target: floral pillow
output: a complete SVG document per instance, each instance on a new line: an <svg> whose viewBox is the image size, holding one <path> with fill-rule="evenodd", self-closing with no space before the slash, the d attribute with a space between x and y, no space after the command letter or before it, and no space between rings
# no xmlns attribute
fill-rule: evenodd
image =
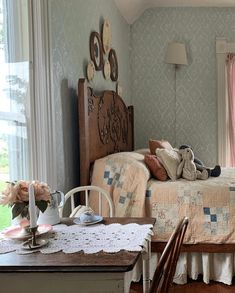
<svg viewBox="0 0 235 293"><path fill-rule="evenodd" d="M157 156L155 155L146 154L144 158L145 163L149 169L154 178L155 178L161 181L166 181L168 178L167 172L166 171L162 165L157 158Z"/></svg>
<svg viewBox="0 0 235 293"><path fill-rule="evenodd" d="M165 140L156 140L150 139L149 142L149 148L152 155L156 155L155 150L158 148L163 149L167 149L172 150L173 148L169 142Z"/></svg>
<svg viewBox="0 0 235 293"><path fill-rule="evenodd" d="M164 149L158 148L157 147L156 152L157 157L162 164L166 170L169 177L173 180L175 180L179 178L179 176L177 173L177 169L181 161L181 156L179 153L177 149Z"/></svg>

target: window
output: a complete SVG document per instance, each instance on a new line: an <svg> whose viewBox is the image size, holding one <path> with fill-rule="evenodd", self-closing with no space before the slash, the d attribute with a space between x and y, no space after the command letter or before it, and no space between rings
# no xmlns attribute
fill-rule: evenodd
<svg viewBox="0 0 235 293"><path fill-rule="evenodd" d="M0 0L0 64L1 68L0 73L0 193L4 188L5 182L9 180L32 179L46 182L50 185L52 189L56 189L57 184L55 142L54 119L54 105L51 96L50 71L48 19L48 0ZM0 207L0 229L10 223L10 211L6 208Z"/></svg>
<svg viewBox="0 0 235 293"><path fill-rule="evenodd" d="M0 91L0 192L5 188L6 181L12 181L24 178L29 179L29 150L28 129L29 121L27 105L29 105L29 43L28 20L28 4L27 0L0 0ZM0 207L0 229L4 226L9 224L10 220L10 210L6 207Z"/></svg>

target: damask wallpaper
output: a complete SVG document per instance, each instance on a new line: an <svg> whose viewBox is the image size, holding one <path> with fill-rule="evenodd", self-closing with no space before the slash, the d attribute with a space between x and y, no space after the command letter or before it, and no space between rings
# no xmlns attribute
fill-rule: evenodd
<svg viewBox="0 0 235 293"><path fill-rule="evenodd" d="M79 173L78 158L79 154L77 108L77 79L85 76L85 70L89 55L89 37L92 30L100 31L103 19L109 18L112 28L112 43L117 53L119 62L119 80L123 88L124 98L128 104L133 104L135 108L135 148L146 147L149 138L165 138L177 147L181 144L186 143L193 146L196 156L212 167L217 162L217 105L215 37L225 37L230 41L235 41L235 8L159 8L147 10L133 25L129 26L121 16L113 1L107 0L49 0L50 18L50 30L53 95L55 105L57 153L57 165L58 189L65 191L78 184ZM174 66L170 64L165 64L164 59L167 46L170 41L181 41L186 44L189 61L188 66L181 66L176 73L176 96L174 88ZM115 89L115 83L104 79L101 71L96 73L94 81L90 84L97 89Z"/></svg>
<svg viewBox="0 0 235 293"><path fill-rule="evenodd" d="M79 174L78 157L79 153L78 134L77 107L77 99L76 95L77 87L77 82L79 78L86 76L85 71L87 62L90 58L89 47L89 39L91 31L96 31L100 32L103 19L107 18L111 21L112 41L112 46L116 51L119 63L119 80L123 90L123 95L128 105L130 101L130 68L129 66L130 28L120 14L113 1L105 0L49 0L51 52L53 95L55 108L55 117L57 149L55 150L57 154L57 165L58 189L65 191L79 184L78 183ZM104 79L101 71L95 73L96 74L91 86L98 90L106 88L115 90L116 83Z"/></svg>
<svg viewBox="0 0 235 293"><path fill-rule="evenodd" d="M235 41L235 8L158 8L147 10L131 27L131 67L132 89L132 102L135 108L135 133L136 147L146 147L149 138L165 138L177 147L186 143L193 146L195 154L210 167L217 163L217 99L215 37L225 37L230 41ZM174 65L163 63L168 43L173 41L180 41L185 43L187 48L189 61L188 66L181 66L176 73L176 106L175 102L174 79ZM175 130L176 132L176 143L175 140Z"/></svg>

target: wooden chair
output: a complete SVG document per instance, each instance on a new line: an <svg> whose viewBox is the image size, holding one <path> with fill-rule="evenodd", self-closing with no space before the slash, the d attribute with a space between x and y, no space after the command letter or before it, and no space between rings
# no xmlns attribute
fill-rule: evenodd
<svg viewBox="0 0 235 293"><path fill-rule="evenodd" d="M70 197L71 203L71 212L70 217L74 217L80 207L81 206L75 207L75 196L77 196L77 193L84 192L85 192L85 206L88 207L89 207L89 191L95 191L98 193L99 199L99 204L98 211L100 216L102 213L102 199L104 198L108 201L109 207L109 216L112 217L113 217L114 211L114 207L113 202L108 192L97 186L80 186L82 187L77 187L69 191L65 196L65 203ZM61 215L63 215L63 208L61 211Z"/></svg>
<svg viewBox="0 0 235 293"><path fill-rule="evenodd" d="M161 256L154 274L150 289L150 293L165 293L169 292L169 288L173 281L173 279L181 247L184 237L188 224L188 218L184 217L178 224L172 234Z"/></svg>

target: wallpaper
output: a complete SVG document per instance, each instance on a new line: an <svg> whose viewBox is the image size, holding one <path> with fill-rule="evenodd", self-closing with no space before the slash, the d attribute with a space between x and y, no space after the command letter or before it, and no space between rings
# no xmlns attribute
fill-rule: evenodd
<svg viewBox="0 0 235 293"><path fill-rule="evenodd" d="M133 25L129 26L121 16L113 1L107 0L49 0L50 18L50 38L53 93L56 122L56 143L58 189L65 191L79 184L79 154L77 100L77 82L80 77L84 77L86 65L89 58L89 36L93 30L100 31L103 19L107 18L111 21L112 35L112 44L116 51L119 63L119 80L123 90L123 96L127 104L133 104L135 108L135 148L147 147L149 138L165 138L177 147L181 144L188 144L192 146L196 155L208 166L214 166L217 161L217 100L215 37L225 37L230 41L235 41L235 8L159 8L147 10ZM174 65L163 63L168 42L179 41L186 43L189 62L188 66L181 66L176 72L176 81ZM97 89L115 89L116 84L110 81L106 81L101 72L97 72L91 86Z"/></svg>
<svg viewBox="0 0 235 293"><path fill-rule="evenodd" d="M149 138L166 139L177 147L182 144L188 144L192 146L196 156L209 166L213 166L217 161L217 99L215 37L225 37L230 41L235 41L235 8L157 8L148 10L131 26L131 58L132 100L135 110L135 139L137 148L146 147L148 142ZM173 41L185 42L189 61L188 66L181 66L176 72L176 92L175 89L175 72L174 65L163 63L168 43Z"/></svg>
<svg viewBox="0 0 235 293"><path fill-rule="evenodd" d="M79 171L79 156L77 102L77 83L79 78L86 76L85 71L87 62L90 58L89 47L89 38L92 31L101 31L103 19L108 18L111 24L112 38L112 47L116 50L119 68L119 81L123 89L123 96L128 105L130 101L130 58L129 54L130 44L130 28L120 14L113 1L105 0L49 0L50 20L51 58L52 72L53 96L55 107L56 140L57 166L58 188L65 192L73 187L78 185ZM95 79L90 85L98 90L106 88L115 90L116 83L104 79L101 71L96 72Z"/></svg>

